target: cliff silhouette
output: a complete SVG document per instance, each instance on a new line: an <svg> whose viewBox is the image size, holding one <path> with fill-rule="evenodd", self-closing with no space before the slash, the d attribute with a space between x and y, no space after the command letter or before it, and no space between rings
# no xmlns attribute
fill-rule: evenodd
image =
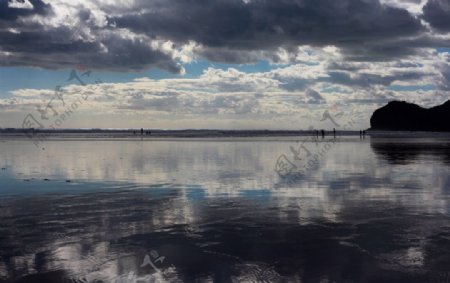
<svg viewBox="0 0 450 283"><path fill-rule="evenodd" d="M376 110L373 114L370 120L371 127L370 130L404 131L431 131L450 132L450 100L441 105L430 108L424 108L412 103L401 101L391 101L386 105Z"/></svg>

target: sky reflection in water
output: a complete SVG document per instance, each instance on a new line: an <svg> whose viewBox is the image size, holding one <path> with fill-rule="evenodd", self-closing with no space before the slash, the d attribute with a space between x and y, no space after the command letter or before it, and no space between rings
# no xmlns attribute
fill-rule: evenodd
<svg viewBox="0 0 450 283"><path fill-rule="evenodd" d="M443 139L413 139L394 140L347 138L335 144L319 162L293 183L288 183L274 171L276 160L282 154L290 156L289 146L296 143L295 139L228 141L213 140L207 141L47 141L45 150L37 150L30 141L5 140L0 144L0 210L0 282L63 282L66 278L78 282L148 282L169 281L262 282L266 281L313 282L450 282L450 197L450 141Z"/></svg>

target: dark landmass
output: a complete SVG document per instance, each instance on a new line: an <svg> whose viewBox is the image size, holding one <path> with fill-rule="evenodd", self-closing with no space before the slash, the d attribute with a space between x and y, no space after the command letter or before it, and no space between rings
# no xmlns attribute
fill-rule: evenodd
<svg viewBox="0 0 450 283"><path fill-rule="evenodd" d="M415 131L438 132L450 132L450 100L441 105L427 109L414 104L401 101L393 101L375 111L370 120L371 127L370 130L380 131Z"/></svg>

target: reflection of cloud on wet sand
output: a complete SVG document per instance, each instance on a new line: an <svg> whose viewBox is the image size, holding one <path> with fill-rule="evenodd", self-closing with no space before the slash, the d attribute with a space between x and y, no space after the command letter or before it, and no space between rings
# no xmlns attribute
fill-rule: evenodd
<svg viewBox="0 0 450 283"><path fill-rule="evenodd" d="M21 178L50 178L49 182L35 180L28 183L44 192L34 195L5 195L0 202L0 219L4 225L0 230L0 276L14 278L35 272L81 279L90 282L144 278L155 281L159 279L227 281L257 280L264 277L291 281L316 282L321 280L362 282L375 279L382 281L388 278L406 278L411 282L423 282L442 270L450 261L447 251L450 247L449 236L448 200L449 178L445 164L428 159L418 159L408 164L391 164L371 151L369 142L359 141L337 143L300 181L286 186L273 170L274 158L289 149L290 142L246 142L234 143L212 142L148 142L139 147L120 142L52 142L46 151L37 155L30 144L30 154L18 155L29 150L21 144L17 147L9 141L2 145L1 157L8 169L2 182L13 186L24 183ZM152 249L167 258L161 266L162 275L147 267L141 268L142 262ZM45 193L46 186L59 185L60 193ZM98 190L88 191L83 181L89 181ZM71 178L73 183L55 182ZM51 273L60 270L64 273Z"/></svg>
<svg viewBox="0 0 450 283"><path fill-rule="evenodd" d="M167 258L162 270L169 269L173 264L176 269L170 274L184 280L190 279L196 274L202 278L218 278L226 268L233 270L229 279L260 278L261 273L291 279L302 278L306 281L324 277L334 280L346 279L332 270L353 268L358 275L349 277L357 281L372 277L372 273L366 273L364 266L371 265L373 269L401 276L409 272L416 272L422 268L433 270L445 261L429 258L427 254L438 253L440 248L429 244L429 240L444 232L441 228L449 223L448 217L418 216L416 208L405 205L392 206L388 201L366 200L348 200L343 207L334 212L334 218L329 218L320 205L306 198L302 199L275 197L265 201L257 197L253 200L236 197L223 199L187 200L179 194L168 194L159 198L150 192L130 191L108 196L102 193L70 198L70 202L74 204L69 211L71 221L65 223L64 209L57 209L53 203L65 204L63 199L55 198L35 212L36 223L40 223L38 231L20 228L16 236L16 241L24 241L30 232L35 234L33 243L27 243L23 256L14 256L11 260L16 263L26 256L30 271L37 270L37 263L40 262L39 272L62 269L70 271L71 276L85 279L89 282L132 276L159 276L150 270L141 270L140 266L146 254L154 248ZM193 213L191 217L183 220L178 216L186 204ZM61 238L56 238L52 221L46 221L52 214L54 218L53 222L59 222ZM17 207L14 215L22 215L23 208ZM1 241L4 247L10 246L13 242ZM313 270L321 270L317 275ZM93 215L91 220L86 214ZM20 217L17 222L24 221Z"/></svg>

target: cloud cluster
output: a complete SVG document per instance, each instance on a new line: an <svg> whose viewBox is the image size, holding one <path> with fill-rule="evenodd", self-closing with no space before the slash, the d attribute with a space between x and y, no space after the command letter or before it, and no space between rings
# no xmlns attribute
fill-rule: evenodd
<svg viewBox="0 0 450 283"><path fill-rule="evenodd" d="M63 68L81 64L94 69L118 71L135 71L155 67L177 73L183 73L183 63L198 59L231 63L246 63L266 60L277 63L298 63L298 47L306 45L316 47L333 46L340 50L344 60L361 61L387 61L419 54L425 48L449 47L450 14L448 0L430 0L426 3L420 0L283 0L279 1L263 0L151 0L132 0L121 2L108 1L30 0L1 0L0 5L0 61L3 66L27 65L48 68Z"/></svg>
<svg viewBox="0 0 450 283"><path fill-rule="evenodd" d="M310 63L301 63L284 66L264 72L247 73L233 68L226 69L208 68L199 77L191 78L153 79L146 77L125 83L109 83L81 85L71 85L64 87L64 98L70 101L82 96L90 98L80 109L80 115L89 121L89 127L127 127L131 124L144 125L150 121L154 127L173 128L237 128L306 129L310 126L328 128L334 126L324 124L322 120L323 111L334 109L345 112L345 119L356 119L355 129L369 127L368 122L372 111L392 99L412 101L426 107L437 105L448 99L450 54L446 53L430 52L422 55L419 61L402 59L392 62L343 62L339 60L342 56L330 49L304 48L299 52L309 54ZM0 107L9 113L31 113L38 114L35 108L54 97L54 90L38 89L19 89L11 92L16 102L13 106L8 99L0 100Z"/></svg>
<svg viewBox="0 0 450 283"><path fill-rule="evenodd" d="M15 0L11 1L0 1L0 18L6 28L6 21L12 22L17 21L19 17L29 17L34 15L49 16L52 10L50 5L45 3L41 0L31 0L27 1L21 0Z"/></svg>
<svg viewBox="0 0 450 283"><path fill-rule="evenodd" d="M360 114L361 128L367 126L371 110L392 99L407 100L431 107L448 99L450 88L450 56L448 52L450 45L450 4L445 0L211 0L129 0L125 1L97 0L0 0L0 66L32 66L53 69L63 69L81 65L95 72L99 70L126 72L158 68L173 73L183 74L185 64L199 60L237 64L247 64L265 60L271 65L268 71L245 72L236 68L222 69L215 67L206 68L198 77L155 80L144 78L125 83L114 83L83 87L74 85L65 87L66 96L89 95L89 104L83 105L83 122L71 126L126 127L123 115L127 115L126 123L138 124L145 118L161 122L154 127L185 128L191 127L246 128L305 128L310 124L319 128L323 110L336 105L350 113L355 109ZM0 108L9 115L10 125L17 126L12 119L20 120L17 113L36 112L36 106L53 95L53 90L18 89L10 93L15 102L0 98ZM102 114L104 122L91 118Z"/></svg>
<svg viewBox="0 0 450 283"><path fill-rule="evenodd" d="M424 13L423 18L425 20L435 29L439 32L450 32L450 2L445 0L429 0L425 6L423 10Z"/></svg>

